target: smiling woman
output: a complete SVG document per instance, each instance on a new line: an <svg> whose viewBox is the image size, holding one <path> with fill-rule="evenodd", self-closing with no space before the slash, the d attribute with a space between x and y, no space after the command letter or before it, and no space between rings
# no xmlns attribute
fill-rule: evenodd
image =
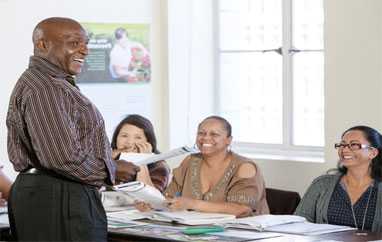
<svg viewBox="0 0 382 242"><path fill-rule="evenodd" d="M121 153L121 152L144 153L153 153L158 154L160 153L157 147L157 141L152 123L146 118L137 114L131 114L124 118L117 126L112 138L111 146L113 150L112 155L113 159L118 159ZM159 161L148 165L144 165L140 167L140 171L137 173L136 180L155 187L162 193L168 184L170 169L165 161Z"/></svg>
<svg viewBox="0 0 382 242"><path fill-rule="evenodd" d="M196 143L200 151L200 153L186 157L178 168L174 169L172 181L164 193L168 198L168 205L171 210L194 210L203 212L222 213L232 214L238 217L248 216L254 214L262 214L269 213L269 209L265 197L265 186L263 178L259 169L253 161L232 152L228 148L232 140L231 131L231 126L228 121L221 117L217 116L210 116L202 121L199 125L197 134Z"/></svg>
<svg viewBox="0 0 382 242"><path fill-rule="evenodd" d="M301 202L296 210L296 214L307 218L310 222L335 224L351 226L361 230L376 231L382 232L382 212L380 208L382 205L382 138L380 133L374 129L366 126L356 126L347 130L343 133L341 141L334 146L338 151L339 159L337 173L332 175L325 175L317 178L308 189Z"/></svg>

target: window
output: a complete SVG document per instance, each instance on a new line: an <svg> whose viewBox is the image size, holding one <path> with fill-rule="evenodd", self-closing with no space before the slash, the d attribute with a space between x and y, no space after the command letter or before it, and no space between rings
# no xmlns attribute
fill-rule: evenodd
<svg viewBox="0 0 382 242"><path fill-rule="evenodd" d="M234 127L235 145L240 149L260 150L268 153L278 150L278 152L293 153L312 151L312 155L322 155L324 143L324 56L323 33L323 0L216 0L218 33L217 38L217 66L216 70L218 91L217 104L218 113L229 119Z"/></svg>

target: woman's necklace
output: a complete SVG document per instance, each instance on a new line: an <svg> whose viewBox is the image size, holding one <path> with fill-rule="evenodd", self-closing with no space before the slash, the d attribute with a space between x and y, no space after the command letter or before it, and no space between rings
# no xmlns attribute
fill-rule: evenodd
<svg viewBox="0 0 382 242"><path fill-rule="evenodd" d="M373 184L371 184L368 188L369 192L368 194L368 198L366 206L363 217L362 228L359 228L357 223L355 214L353 206L351 203L350 195L349 197L350 205L354 222L354 224L357 229L361 229L363 232L364 228L365 222L368 208L372 191L373 189Z"/></svg>

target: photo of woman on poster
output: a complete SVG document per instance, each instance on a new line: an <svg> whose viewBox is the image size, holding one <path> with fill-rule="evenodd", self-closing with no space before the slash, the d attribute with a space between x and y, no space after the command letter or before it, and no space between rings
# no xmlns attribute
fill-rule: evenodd
<svg viewBox="0 0 382 242"><path fill-rule="evenodd" d="M129 24L107 23L82 23L88 32L89 38L88 48L90 53L85 60L83 71L78 78L77 83L114 83L112 82L133 84L144 83L149 83L151 80L151 65L150 54L148 49L149 33L149 24Z"/></svg>
<svg viewBox="0 0 382 242"><path fill-rule="evenodd" d="M115 42L113 47L110 53L110 61L109 68L111 75L114 79L119 79L125 81L129 83L142 82L146 82L150 81L150 57L148 52L144 46L138 42L132 41L128 38L128 33L125 28L120 27L115 30Z"/></svg>

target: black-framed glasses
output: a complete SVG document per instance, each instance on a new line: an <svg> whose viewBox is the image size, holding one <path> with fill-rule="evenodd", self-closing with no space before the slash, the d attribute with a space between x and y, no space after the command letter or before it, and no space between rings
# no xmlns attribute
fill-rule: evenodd
<svg viewBox="0 0 382 242"><path fill-rule="evenodd" d="M372 146L366 144L356 143L335 143L334 147L336 148L334 149L344 149L346 147L353 151L359 150L361 149L372 148Z"/></svg>

